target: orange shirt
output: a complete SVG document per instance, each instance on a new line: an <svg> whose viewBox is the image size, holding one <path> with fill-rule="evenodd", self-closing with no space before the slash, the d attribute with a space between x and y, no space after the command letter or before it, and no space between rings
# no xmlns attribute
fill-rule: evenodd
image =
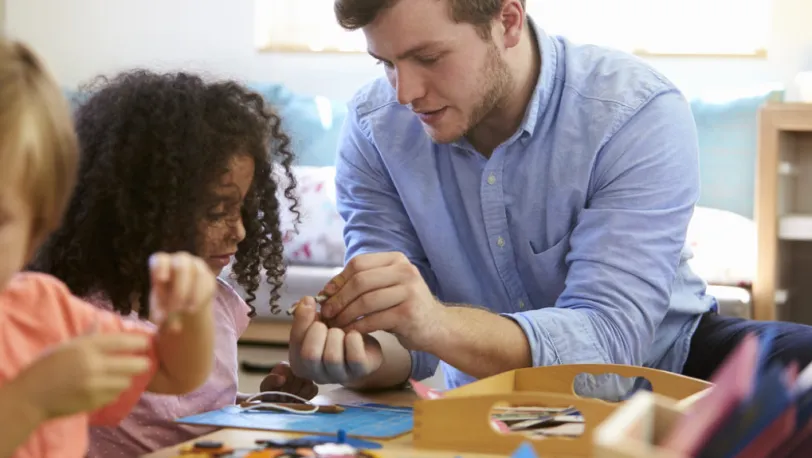
<svg viewBox="0 0 812 458"><path fill-rule="evenodd" d="M153 332L137 322L124 320L116 314L101 310L71 295L67 287L54 277L36 273L22 273L15 276L0 294L0 386L12 379L45 351L71 339L86 334L94 329L99 333L128 331L152 334ZM130 412L151 380L158 366L156 351L153 344L148 351L153 363L150 370L134 379L132 386L115 401L95 412L78 414L51 420L41 425L15 453L12 458L83 457L88 449L88 425L115 425Z"/></svg>

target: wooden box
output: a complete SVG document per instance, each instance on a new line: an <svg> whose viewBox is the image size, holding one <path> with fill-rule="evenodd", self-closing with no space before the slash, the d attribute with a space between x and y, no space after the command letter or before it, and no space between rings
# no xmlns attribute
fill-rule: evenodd
<svg viewBox="0 0 812 458"><path fill-rule="evenodd" d="M592 456L594 429L626 402L613 403L579 396L573 390L574 378L583 373L596 375L615 374L625 377L644 377L651 383L653 391L673 401L690 402L713 385L707 382L659 370L633 366L615 365L585 365L565 365L519 369L483 379L444 393L443 398L416 401L414 407L413 445L421 449L506 454L515 450L524 442L529 442L537 452L545 457L579 457ZM541 439L530 439L521 433L503 433L496 430L491 424L491 410L499 405L554 407L575 407L584 418L584 430L577 438L563 437L548 437Z"/></svg>

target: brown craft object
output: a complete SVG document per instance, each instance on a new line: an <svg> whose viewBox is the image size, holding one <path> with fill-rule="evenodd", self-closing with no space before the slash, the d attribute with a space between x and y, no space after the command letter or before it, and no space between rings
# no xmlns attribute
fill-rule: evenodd
<svg viewBox="0 0 812 458"><path fill-rule="evenodd" d="M254 410L271 411L278 411L283 412L286 410L279 408L274 407L276 406L281 406L292 409L302 411L311 411L314 406L309 404L297 403L272 403L275 405L264 405ZM335 414L344 412L344 408L337 405L319 405L317 412L320 413L328 413ZM250 407L253 405L258 405L262 403L258 401L252 401L250 402L243 402L239 404L242 407Z"/></svg>
<svg viewBox="0 0 812 458"><path fill-rule="evenodd" d="M188 446L180 449L180 454L183 458L187 458L208 457L216 456L223 454L233 453L235 449L225 446L223 446L215 449L211 448L200 448L192 446Z"/></svg>
<svg viewBox="0 0 812 458"><path fill-rule="evenodd" d="M315 300L317 304L321 304L328 299L328 296L327 296L323 294L319 294L314 297ZM293 315L298 307L300 303L301 302L297 302L289 309L285 312L289 315Z"/></svg>

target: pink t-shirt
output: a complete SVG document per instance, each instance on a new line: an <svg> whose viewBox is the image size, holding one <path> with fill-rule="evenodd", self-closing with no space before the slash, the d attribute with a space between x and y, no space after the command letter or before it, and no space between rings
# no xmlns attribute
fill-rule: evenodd
<svg viewBox="0 0 812 458"><path fill-rule="evenodd" d="M215 363L209 379L195 391L181 396L145 393L129 415L116 427L91 427L90 432L90 446L87 458L105 458L134 457L189 440L210 432L215 429L178 424L173 421L178 418L217 409L235 403L238 389L238 366L237 341L249 324L249 307L237 293L225 282L218 278L218 287L214 305L215 321ZM129 319L138 320L137 314L133 314Z"/></svg>
<svg viewBox="0 0 812 458"><path fill-rule="evenodd" d="M0 382L0 386L11 380L46 352L61 344L90 332L108 333L123 332L141 333L152 336L154 332L139 323L127 322L117 315L101 310L71 295L67 287L57 279L48 275L36 273L20 273L13 277L5 289L0 292ZM113 425L126 416L145 390L154 375L158 365L154 344L145 353L152 359L150 370L135 378L129 390L122 393L117 400L94 412L82 413L50 420L40 425L14 453L12 458L79 458L84 456L88 442L88 425Z"/></svg>

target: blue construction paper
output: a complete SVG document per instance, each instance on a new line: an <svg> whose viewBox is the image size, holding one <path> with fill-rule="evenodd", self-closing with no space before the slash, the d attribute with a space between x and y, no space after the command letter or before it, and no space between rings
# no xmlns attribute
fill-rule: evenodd
<svg viewBox="0 0 812 458"><path fill-rule="evenodd" d="M413 427L413 412L411 408L384 406L380 409L344 405L345 411L340 413L321 413L305 414L265 411L246 411L235 405L213 411L177 419L178 423L212 426L286 432L299 432L334 436L338 430L344 430L348 436L375 438L390 438L409 433Z"/></svg>

